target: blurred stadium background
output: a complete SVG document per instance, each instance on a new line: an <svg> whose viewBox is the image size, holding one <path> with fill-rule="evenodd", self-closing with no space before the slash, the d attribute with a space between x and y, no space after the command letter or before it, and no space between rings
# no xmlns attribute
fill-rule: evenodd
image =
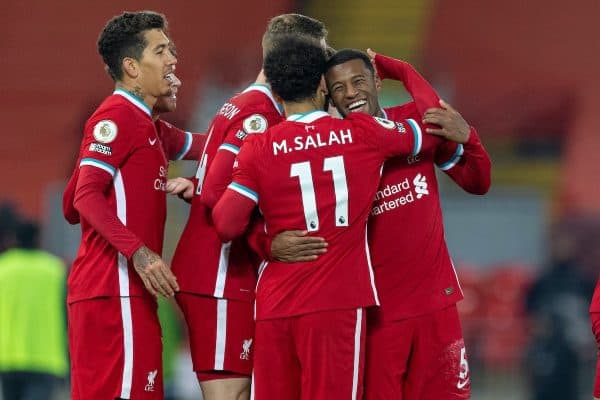
<svg viewBox="0 0 600 400"><path fill-rule="evenodd" d="M441 177L447 238L467 298L460 305L470 359L474 399L591 399L596 350L586 311L600 266L600 187L597 183L600 167L593 151L600 151L600 119L595 115L600 105L600 52L592 50L600 6L597 0L580 0L567 4L558 0L449 1L435 0L306 0L198 2L149 0L143 1L96 2L27 0L3 3L0 15L2 62L0 114L3 126L0 167L5 172L0 191L0 202L25 216L39 220L43 227L43 247L71 263L78 245L78 230L64 223L60 209L62 191L77 156L84 121L113 87L96 52L97 33L111 16L126 10L151 9L166 13L179 56L177 72L183 83L176 112L164 119L188 130L202 132L222 102L254 80L261 63L260 39L268 18L284 12L299 12L321 19L330 30L329 43L335 47L371 48L382 53L410 61L478 131L493 160L493 187L486 197L468 196ZM178 327L178 316L164 304L160 307L170 322L165 325L166 360L177 399L197 398L197 384L190 370L184 335ZM165 255L169 260L186 219L188 207L175 200L170 202ZM384 106L409 100L401 85L385 81L382 96ZM194 174L194 163L174 163L169 174L188 176Z"/></svg>

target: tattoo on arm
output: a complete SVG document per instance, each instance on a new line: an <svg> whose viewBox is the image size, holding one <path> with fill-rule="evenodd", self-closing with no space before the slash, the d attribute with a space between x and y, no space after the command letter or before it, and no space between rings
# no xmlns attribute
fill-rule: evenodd
<svg viewBox="0 0 600 400"><path fill-rule="evenodd" d="M142 267L143 268L160 260L160 257L145 246L142 246L139 250L134 256L135 258L134 263Z"/></svg>

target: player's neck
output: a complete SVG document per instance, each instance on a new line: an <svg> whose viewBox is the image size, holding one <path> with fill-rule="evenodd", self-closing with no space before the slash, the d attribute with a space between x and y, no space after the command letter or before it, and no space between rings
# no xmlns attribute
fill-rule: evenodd
<svg viewBox="0 0 600 400"><path fill-rule="evenodd" d="M289 116L295 114L305 114L314 111L318 110L313 102L309 99L301 102L283 102L284 111L286 116Z"/></svg>
<svg viewBox="0 0 600 400"><path fill-rule="evenodd" d="M152 110L158 98L152 96L148 94L135 82L130 82L120 81L116 83L116 89L121 89L126 91L149 107L150 110Z"/></svg>
<svg viewBox="0 0 600 400"><path fill-rule="evenodd" d="M261 69L255 81L255 83L260 84L268 85L268 83L263 69Z"/></svg>

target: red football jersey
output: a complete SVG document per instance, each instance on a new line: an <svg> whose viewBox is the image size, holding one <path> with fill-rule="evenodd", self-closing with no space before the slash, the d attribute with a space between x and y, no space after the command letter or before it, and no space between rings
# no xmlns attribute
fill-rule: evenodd
<svg viewBox="0 0 600 400"><path fill-rule="evenodd" d="M253 264L253 257L244 238L225 243L221 242L213 226L210 214L211 210L201 200L201 195L217 199L230 182L234 160L247 135L259 134L282 120L282 113L269 88L264 85L254 84L224 104L212 121L208 131L209 137L200 158L196 176L197 186L192 203L189 217L176 249L172 263L173 272L177 276L181 291L223 298L253 302L256 279L256 270Z"/></svg>
<svg viewBox="0 0 600 400"><path fill-rule="evenodd" d="M445 172L464 189L472 193L483 194L489 188L491 162L474 129L472 129L468 143L440 142L438 146L425 149L416 157L399 157L386 161L379 188L376 193L369 224L369 235L374 271L381 302L382 317L389 320L413 317L441 309L460 300L462 296L456 273L446 245L435 167ZM386 77L401 79L415 98L414 102L385 110L385 117L393 121L401 121L408 118L421 119L421 114L427 107L439 107L437 97L427 82L419 75L408 70L400 76L393 73L403 65L401 61L378 55L376 59L378 72Z"/></svg>
<svg viewBox="0 0 600 400"><path fill-rule="evenodd" d="M149 108L139 99L125 91L118 89L104 101L86 123L80 153L79 168L95 168L110 174L113 183L104 195L110 207L127 230L153 251L160 254L162 250L164 225L166 213L166 198L164 190L167 178L167 160L159 141ZM131 296L150 295L125 255L117 252L119 237L103 237L83 217L81 221L82 237L77 257L70 272L68 282L68 298L70 302L100 296Z"/></svg>
<svg viewBox="0 0 600 400"><path fill-rule="evenodd" d="M247 141L239 154L233 180L228 189L241 194L237 199L256 202L264 216L267 235L273 236L285 230L307 230L325 238L329 244L328 251L316 261L290 264L273 261L262 265L256 293L256 316L257 320L293 316L312 312L370 306L378 303L367 243L366 228L367 220L377 188L384 159L400 154L417 156L422 146L426 148L440 141L436 136L422 136L420 124L414 120L393 122L361 114L353 114L344 119L333 118L320 110L303 115L295 115L261 135L255 135ZM214 212L218 219L220 209L229 209L237 205L220 203Z"/></svg>
<svg viewBox="0 0 600 400"><path fill-rule="evenodd" d="M482 194L489 190L491 162L477 135L476 129L471 129L469 141L463 145L454 142L444 141L434 148L425 149L416 157L399 157L386 161L369 222L369 236L373 260L373 267L381 301L381 314L383 318L390 320L417 316L441 309L462 299L462 294L454 266L450 257L444 236L444 227L435 168L436 166L447 174L467 192ZM377 55L376 60L377 70L381 76L401 80L416 101L401 106L385 109L385 117L393 121L399 121L409 118L421 119L423 112L430 107L439 107L437 95L429 83L407 64L389 57Z"/></svg>

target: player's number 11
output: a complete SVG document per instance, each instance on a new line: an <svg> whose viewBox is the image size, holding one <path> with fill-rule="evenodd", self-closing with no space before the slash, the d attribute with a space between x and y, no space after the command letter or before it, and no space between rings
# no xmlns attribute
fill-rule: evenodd
<svg viewBox="0 0 600 400"><path fill-rule="evenodd" d="M292 164L290 170L290 177L298 177L301 191L306 226L308 231L317 231L319 228L319 218L317 212L316 200L314 187L310 163L307 161ZM348 193L343 156L324 158L323 167L323 171L330 171L332 176L336 201L335 218L335 226L348 226Z"/></svg>

